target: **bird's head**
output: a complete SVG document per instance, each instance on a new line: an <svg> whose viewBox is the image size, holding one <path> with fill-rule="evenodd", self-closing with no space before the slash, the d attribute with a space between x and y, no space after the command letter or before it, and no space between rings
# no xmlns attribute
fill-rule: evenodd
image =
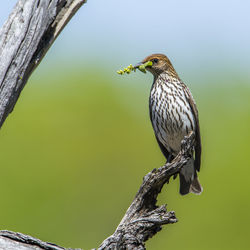
<svg viewBox="0 0 250 250"><path fill-rule="evenodd" d="M144 59L144 60L133 67L138 68L142 65L145 65L145 69L152 73L155 76L157 76L162 73L165 72L170 76L179 78L178 77L178 76L170 61L167 56L166 56L163 54L152 54Z"/></svg>

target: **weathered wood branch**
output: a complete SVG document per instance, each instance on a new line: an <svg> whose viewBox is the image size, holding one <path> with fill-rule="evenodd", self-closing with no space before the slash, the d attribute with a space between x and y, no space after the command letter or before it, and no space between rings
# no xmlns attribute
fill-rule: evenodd
<svg viewBox="0 0 250 250"><path fill-rule="evenodd" d="M97 248L101 250L108 249L131 249L140 250L145 249L145 242L151 237L161 230L163 225L177 222L177 219L173 211L168 212L165 205L157 206L157 198L164 184L169 182L170 177L178 173L183 166L187 164L191 158L193 152L194 138L193 132L189 137L187 137L183 140L181 152L177 156L171 163L168 163L158 169L154 169L143 178L143 182L132 203L128 209L113 235L104 240L102 244ZM32 237L8 231L0 231L0 249L6 249L3 247L15 245L16 250L22 249L24 243L27 250L33 249L34 246L39 247L34 249L47 249L53 250L66 249L49 243L46 243Z"/></svg>
<svg viewBox="0 0 250 250"><path fill-rule="evenodd" d="M51 250L71 250L69 249L63 248L51 243L44 242L40 240L30 236L19 233L9 231L5 230L1 230L3 231L0 231L0 250L7 250L5 249L14 250L38 250L42 249Z"/></svg>
<svg viewBox="0 0 250 250"><path fill-rule="evenodd" d="M173 211L167 212L165 204L159 207L156 205L158 196L164 184L169 182L170 177L178 173L182 167L188 163L192 156L193 153L194 137L193 133L183 140L181 152L177 156L171 163L167 163L162 167L153 170L144 177L143 182L133 201L122 220L115 231L114 234L105 240L98 249L139 249L137 250L145 249L144 243L162 229L162 225L178 222Z"/></svg>
<svg viewBox="0 0 250 250"><path fill-rule="evenodd" d="M80 7L87 0L19 0L9 18L0 31L0 128L7 116L13 109L23 88L32 72L37 66L63 28ZM132 203L112 236L108 237L97 249L145 249L145 242L159 231L160 231L163 225L177 222L174 211L168 212L165 205L157 206L157 198L164 184L168 182L171 176L177 174L184 165L188 163L193 152L194 136L192 133L182 144L182 150L172 162L152 171L144 177L143 182ZM13 249L17 250L26 249L48 249L53 250L66 249L50 243L47 243L29 236L18 233L7 231L0 231L0 249Z"/></svg>
<svg viewBox="0 0 250 250"><path fill-rule="evenodd" d="M37 67L41 60L64 27L76 12L87 0L19 0L17 3L8 19L0 31L0 127L1 127L7 116L13 109L21 92L33 70Z"/></svg>

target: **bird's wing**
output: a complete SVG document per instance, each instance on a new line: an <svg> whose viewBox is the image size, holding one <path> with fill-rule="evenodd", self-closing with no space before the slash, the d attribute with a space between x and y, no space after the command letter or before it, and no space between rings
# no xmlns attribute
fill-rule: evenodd
<svg viewBox="0 0 250 250"><path fill-rule="evenodd" d="M199 124L198 111L196 105L196 104L192 95L190 91L187 86L183 83L182 82L185 91L184 92L186 97L193 112L196 125L196 129L195 133L196 137L195 154L195 167L198 172L200 170L201 158L201 145L200 128Z"/></svg>
<svg viewBox="0 0 250 250"><path fill-rule="evenodd" d="M159 145L161 150L167 161L169 161L170 157L169 159L170 155L170 154L163 144L158 140L157 136L155 136L156 139ZM172 156L171 157L172 159Z"/></svg>
<svg viewBox="0 0 250 250"><path fill-rule="evenodd" d="M169 158L170 154L163 144L159 141L155 133L155 137L157 141L162 152L166 159L167 161ZM150 103L150 99L149 102L149 108L150 118L153 129L154 129L152 118L152 111Z"/></svg>

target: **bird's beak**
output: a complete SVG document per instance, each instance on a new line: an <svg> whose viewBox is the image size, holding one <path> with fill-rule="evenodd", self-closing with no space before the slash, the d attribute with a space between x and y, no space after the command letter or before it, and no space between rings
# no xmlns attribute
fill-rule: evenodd
<svg viewBox="0 0 250 250"><path fill-rule="evenodd" d="M135 70L137 67L141 72L146 73L146 67L151 67L152 66L152 62L150 61L148 61L144 63L142 62L139 63L134 66Z"/></svg>
<svg viewBox="0 0 250 250"><path fill-rule="evenodd" d="M138 68L144 63L141 62L139 63L138 63L132 67L137 68Z"/></svg>

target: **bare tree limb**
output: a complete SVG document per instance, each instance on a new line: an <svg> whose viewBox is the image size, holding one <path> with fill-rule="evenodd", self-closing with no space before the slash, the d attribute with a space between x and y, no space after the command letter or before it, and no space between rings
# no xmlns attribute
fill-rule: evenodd
<svg viewBox="0 0 250 250"><path fill-rule="evenodd" d="M23 88L32 72L37 66L63 28L75 13L86 0L19 0L9 18L0 31L0 128L11 110L12 111ZM151 237L161 230L163 225L178 222L173 211L168 212L165 205L157 206L157 198L164 184L168 182L171 176L177 174L184 165L188 164L193 152L194 138L193 133L183 140L181 152L178 155L172 162L152 171L145 176L142 184L133 201L114 233L101 244L98 249L145 249L145 242ZM7 231L0 231L0 249L14 249L19 250L42 249L59 250L64 248L40 240L23 234Z"/></svg>
<svg viewBox="0 0 250 250"><path fill-rule="evenodd" d="M173 211L167 212L165 204L159 207L156 204L158 196L164 184L169 182L170 177L178 173L182 167L188 163L192 156L194 141L194 133L192 133L183 140L181 152L177 156L171 163L168 163L158 169L154 169L144 177L143 182L133 201L122 220L113 234L102 243L98 249L136 249L140 250L145 248L144 242L161 230L162 225L178 222Z"/></svg>
<svg viewBox="0 0 250 250"><path fill-rule="evenodd" d="M187 164L191 158L193 151L194 139L194 135L193 133L183 140L181 152L177 156L171 163L168 163L158 169L154 169L144 177L143 182L132 203L128 209L113 235L104 240L102 244L98 248L99 250L110 249L131 249L140 250L145 249L145 243L149 238L154 236L158 232L160 231L163 225L177 222L177 219L173 211L168 212L165 205L160 206L156 206L157 198L164 184L169 182L170 177L178 173L183 166ZM48 249L53 250L66 249L50 243L46 243L32 237L18 233L7 231L0 231L0 249L7 249L7 247L16 244L15 250L23 249L23 244L25 244L27 250L32 249ZM40 248L32 248L35 246Z"/></svg>
<svg viewBox="0 0 250 250"><path fill-rule="evenodd" d="M7 116L13 109L21 92L33 70L36 68L46 53L61 31L78 9L87 1L85 0L19 0L17 3L8 19L0 31L0 127L1 127Z"/></svg>
<svg viewBox="0 0 250 250"><path fill-rule="evenodd" d="M38 250L42 249L51 250L69 250L71 249L66 249L50 243L44 242L40 240L30 236L19 233L9 231L5 230L1 230L3 231L0 231L0 249L3 250L9 249L12 250Z"/></svg>

